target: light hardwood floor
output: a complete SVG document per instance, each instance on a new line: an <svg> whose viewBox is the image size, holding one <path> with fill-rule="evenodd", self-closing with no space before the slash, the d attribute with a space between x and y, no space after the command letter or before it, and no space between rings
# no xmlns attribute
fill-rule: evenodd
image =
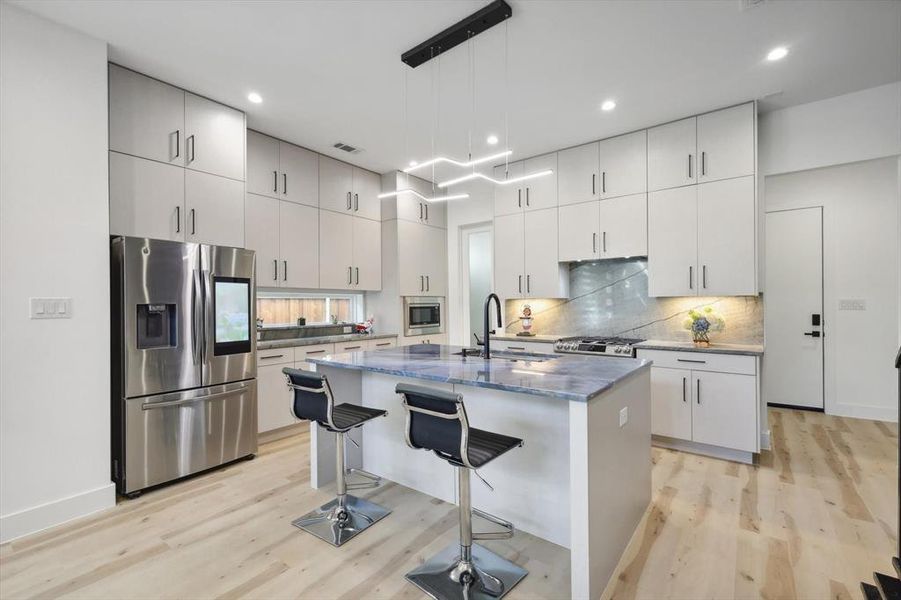
<svg viewBox="0 0 901 600"><path fill-rule="evenodd" d="M456 507L391 483L366 495L394 510L392 515L339 550L290 526L290 520L331 498L328 492L309 489L308 433L261 446L259 457L120 503L112 510L0 546L0 598L32 597L129 598L421 598L402 575L456 538ZM753 467L667 450L653 449L654 499L605 596L615 599L642 598L860 598L858 581L869 580L873 569L888 571L896 539L896 487L897 425L771 408L770 417L775 452L763 454L761 466ZM510 594L509 598L566 598L568 594L568 551L520 532L513 540L485 544L530 570L529 576ZM452 471L436 460L436 476L452 477Z"/></svg>

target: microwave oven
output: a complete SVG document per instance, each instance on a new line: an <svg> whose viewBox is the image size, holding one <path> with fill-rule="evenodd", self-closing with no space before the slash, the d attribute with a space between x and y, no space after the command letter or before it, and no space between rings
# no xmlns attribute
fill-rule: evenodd
<svg viewBox="0 0 901 600"><path fill-rule="evenodd" d="M439 297L404 297L404 306L405 336L411 336L444 333L444 299Z"/></svg>

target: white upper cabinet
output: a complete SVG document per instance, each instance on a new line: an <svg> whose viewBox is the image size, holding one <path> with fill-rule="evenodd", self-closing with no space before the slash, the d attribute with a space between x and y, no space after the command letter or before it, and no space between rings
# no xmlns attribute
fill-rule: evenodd
<svg viewBox="0 0 901 600"><path fill-rule="evenodd" d="M697 148L699 160L698 182L713 181L755 174L755 106L752 102L730 108L697 116Z"/></svg>
<svg viewBox="0 0 901 600"><path fill-rule="evenodd" d="M248 193L245 197L245 247L256 251L256 284L261 287L278 287L281 283L281 274L279 236L275 234L280 230L279 201L273 198Z"/></svg>
<svg viewBox="0 0 901 600"><path fill-rule="evenodd" d="M186 217L184 206L184 168L114 152L109 152L110 234L133 236L184 242Z"/></svg>
<svg viewBox="0 0 901 600"><path fill-rule="evenodd" d="M319 156L319 202L320 208L336 212L350 212L353 207L353 166L325 156Z"/></svg>
<svg viewBox="0 0 901 600"><path fill-rule="evenodd" d="M697 296L697 255L698 241L697 186L686 186L649 193L648 200L648 296Z"/></svg>
<svg viewBox="0 0 901 600"><path fill-rule="evenodd" d="M611 198L635 194L647 191L647 131L644 130L604 140L599 143L600 181L600 198Z"/></svg>
<svg viewBox="0 0 901 600"><path fill-rule="evenodd" d="M185 154L185 91L115 65L109 64L109 142L111 150L166 163L183 166Z"/></svg>
<svg viewBox="0 0 901 600"><path fill-rule="evenodd" d="M557 189L558 183L558 164L557 153L551 153L522 161L523 176L544 171L551 170L552 174L525 180L519 184L520 192L522 199L522 208L527 211L558 207L558 201Z"/></svg>
<svg viewBox="0 0 901 600"><path fill-rule="evenodd" d="M556 208L524 212L524 246L525 296L536 298L559 298L568 296L568 278L567 267L559 264L557 252L558 248L557 223L558 214Z"/></svg>
<svg viewBox="0 0 901 600"><path fill-rule="evenodd" d="M352 168L353 190L353 211L356 216L379 221L381 217L381 203L379 197L381 182L379 175L369 171L355 167Z"/></svg>
<svg viewBox="0 0 901 600"><path fill-rule="evenodd" d="M395 199L388 199L383 202L382 207L389 206L387 212L383 212L382 219L389 220L395 217L399 219L432 225L436 227L446 228L446 201L434 202L425 200L410 192L400 192ZM411 189L428 198L444 195L445 191L433 187L432 183L417 177L401 172L392 175L396 190ZM391 211L396 210L396 215Z"/></svg>
<svg viewBox="0 0 901 600"><path fill-rule="evenodd" d="M497 294L503 299L524 297L525 292L524 281L525 241L524 234L524 214L520 212L515 214L496 217L494 221L494 286Z"/></svg>
<svg viewBox="0 0 901 600"><path fill-rule="evenodd" d="M381 223L367 218L353 218L353 289L361 290L376 291L381 289Z"/></svg>
<svg viewBox="0 0 901 600"><path fill-rule="evenodd" d="M403 220L397 220L398 268L397 267L399 295L404 296L444 296L447 292L447 245L446 230L435 227Z"/></svg>
<svg viewBox="0 0 901 600"><path fill-rule="evenodd" d="M236 247L244 247L244 182L190 170L185 170L184 175L185 204L187 211L186 228L186 241Z"/></svg>
<svg viewBox="0 0 901 600"><path fill-rule="evenodd" d="M699 280L696 288L701 296L728 295L756 295L755 202L755 176L742 177L698 185L698 206L699 224L698 247Z"/></svg>
<svg viewBox="0 0 901 600"><path fill-rule="evenodd" d="M447 233L445 229L425 225L425 257L426 293L431 296L447 296Z"/></svg>
<svg viewBox="0 0 901 600"><path fill-rule="evenodd" d="M247 179L246 184L247 192L277 198L279 197L279 140L251 130L247 130Z"/></svg>
<svg viewBox="0 0 901 600"><path fill-rule="evenodd" d="M600 258L599 236L599 221L600 204L597 200L582 203L560 206L558 215L559 223L558 259L563 262L570 261L591 260Z"/></svg>
<svg viewBox="0 0 901 600"><path fill-rule="evenodd" d="M349 214L341 214L336 212L321 210L319 216L319 239L320 287L327 289L336 289L340 290L351 289L353 284L353 271L354 249L353 243L354 223L354 217Z"/></svg>
<svg viewBox="0 0 901 600"><path fill-rule="evenodd" d="M696 152L697 148L697 117L693 117L648 129L648 190L653 191L697 183L698 173Z"/></svg>
<svg viewBox="0 0 901 600"><path fill-rule="evenodd" d="M628 196L606 199L599 202L600 240L599 247L601 258L618 258L638 256L644 256L648 255L647 242L648 233L647 224L647 194L641 193ZM567 230L561 229L562 235L568 235Z"/></svg>
<svg viewBox="0 0 901 600"><path fill-rule="evenodd" d="M594 200L600 198L599 165L599 143L595 142L558 152L558 201L560 206L580 203L590 200Z"/></svg>
<svg viewBox="0 0 901 600"><path fill-rule="evenodd" d="M495 215L507 215L522 212L523 206L522 190L515 184L509 184L505 185L495 185L494 194L494 201ZM523 162L521 161L495 167L494 172L494 178L498 180L514 179L523 175Z"/></svg>
<svg viewBox="0 0 901 600"><path fill-rule="evenodd" d="M286 142L279 141L279 180L281 199L315 207L319 207L319 154Z"/></svg>
<svg viewBox="0 0 901 600"><path fill-rule="evenodd" d="M185 166L190 169L242 181L245 179L245 120L244 113L185 91Z"/></svg>
<svg viewBox="0 0 901 600"><path fill-rule="evenodd" d="M279 214L278 233L281 274L280 283L281 287L302 288L317 288L319 284L319 212L316 208L282 200L279 204ZM258 270L258 280L262 279Z"/></svg>

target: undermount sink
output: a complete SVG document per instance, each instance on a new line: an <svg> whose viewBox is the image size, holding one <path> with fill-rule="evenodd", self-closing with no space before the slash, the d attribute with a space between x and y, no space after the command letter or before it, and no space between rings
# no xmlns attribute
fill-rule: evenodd
<svg viewBox="0 0 901 600"><path fill-rule="evenodd" d="M512 361L537 362L542 362L558 358L557 356L548 354L534 353L504 350L491 351L491 359L500 359ZM452 354L465 357L480 357L482 352L482 348L466 348Z"/></svg>

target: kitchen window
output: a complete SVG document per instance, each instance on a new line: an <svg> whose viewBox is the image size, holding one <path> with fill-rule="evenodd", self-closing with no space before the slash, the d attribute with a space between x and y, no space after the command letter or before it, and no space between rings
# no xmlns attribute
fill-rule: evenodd
<svg viewBox="0 0 901 600"><path fill-rule="evenodd" d="M300 317L305 318L307 325L330 323L332 316L336 317L338 322L359 322L363 320L363 294L326 294L273 292L257 291L257 318L263 321L262 326L297 325Z"/></svg>

